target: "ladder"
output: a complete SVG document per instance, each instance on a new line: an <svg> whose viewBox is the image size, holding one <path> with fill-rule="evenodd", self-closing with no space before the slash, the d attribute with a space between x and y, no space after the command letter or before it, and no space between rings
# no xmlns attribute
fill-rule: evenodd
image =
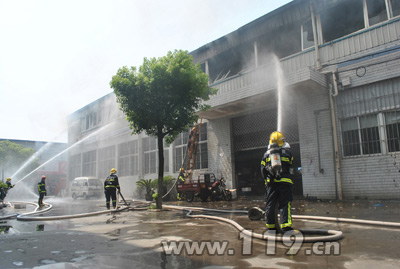
<svg viewBox="0 0 400 269"><path fill-rule="evenodd" d="M195 168L197 154L198 142L202 124L202 119L200 119L200 123L195 125L192 129L190 133L189 138L190 144L188 148L188 159L186 167L185 177L185 181L188 177L190 183L192 180L193 171Z"/></svg>

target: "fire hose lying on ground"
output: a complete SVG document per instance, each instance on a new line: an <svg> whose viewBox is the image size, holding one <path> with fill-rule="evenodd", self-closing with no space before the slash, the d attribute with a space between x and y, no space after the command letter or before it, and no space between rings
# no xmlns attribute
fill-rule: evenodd
<svg viewBox="0 0 400 269"><path fill-rule="evenodd" d="M220 221L230 224L240 232L251 237L263 240L267 240L274 239L279 242L290 241L291 235L297 236L295 234L283 235L276 235L255 233L246 229L235 221L231 219L213 215L207 215L203 214L199 215L192 215L193 211L198 211L222 213L234 213L247 214L255 220L255 215L259 214L261 219L263 211L258 208L253 208L249 211L243 210L225 210L196 207L175 206L171 205L164 205L164 207L170 209L187 211L186 216L190 218L202 218ZM110 210L106 210L88 213L77 214L73 215L53 216L44 217L42 216L33 216L33 215L51 210L52 205L46 203L45 207L40 210L37 206L34 211L22 214L16 214L0 217L0 220L4 219L15 218L21 221L42 221L66 219L87 217L104 214L109 214ZM326 217L312 216L292 215L292 219L340 222L367 225L376 225L395 228L400 228L400 223L394 222L389 222L366 220L362 220L343 218ZM341 231L320 229L300 229L301 234L308 235L303 240L303 242L318 242L335 241L339 240L343 237L343 233ZM126 205L115 210L111 210L112 213L128 210L134 210L147 209L142 207L152 204L148 202L134 201L138 203L133 206L128 206L128 203L123 199ZM35 203L19 202L13 202L14 204L23 203L36 205ZM260 211L254 214L254 210Z"/></svg>

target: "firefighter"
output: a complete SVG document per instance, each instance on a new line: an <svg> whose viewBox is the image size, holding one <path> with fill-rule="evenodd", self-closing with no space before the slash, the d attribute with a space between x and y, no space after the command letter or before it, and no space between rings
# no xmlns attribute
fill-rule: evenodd
<svg viewBox="0 0 400 269"><path fill-rule="evenodd" d="M114 209L116 209L117 201L116 190L120 191L120 187L118 179L118 176L116 175L117 171L114 167L110 171L110 176L107 177L104 183L104 187L106 200L106 205L107 209L110 209L110 201L112 198L112 204Z"/></svg>
<svg viewBox="0 0 400 269"><path fill-rule="evenodd" d="M15 186L16 185L12 185L10 176L9 178L6 179L7 189L7 191Z"/></svg>
<svg viewBox="0 0 400 269"><path fill-rule="evenodd" d="M46 191L45 180L46 182L46 176L42 175L41 180L38 184L38 190L39 196L38 203L39 207L41 207L45 204L43 204L43 199L45 195L46 197L47 192Z"/></svg>
<svg viewBox="0 0 400 269"><path fill-rule="evenodd" d="M177 184L180 185L184 183L185 181L184 168L180 168L180 172L178 177ZM182 192L181 194L178 190L177 195L177 200L182 200Z"/></svg>
<svg viewBox="0 0 400 269"><path fill-rule="evenodd" d="M11 178L7 178L6 181L6 183L0 182L0 200L3 201L4 201L5 198L7 194L8 190L14 187L15 186L11 184Z"/></svg>
<svg viewBox="0 0 400 269"><path fill-rule="evenodd" d="M2 182L1 180L0 183L0 201L1 203L0 208L3 208L3 202L5 198L7 190L7 184Z"/></svg>
<svg viewBox="0 0 400 269"><path fill-rule="evenodd" d="M282 232L293 230L292 226L291 209L291 203L293 199L293 183L290 170L293 160L293 156L289 144L285 142L284 135L278 131L271 132L268 148L263 157L261 163L261 172L265 181L266 189L266 224L269 233L276 233L277 228L275 221L275 209L276 203L278 203L280 212L280 219Z"/></svg>

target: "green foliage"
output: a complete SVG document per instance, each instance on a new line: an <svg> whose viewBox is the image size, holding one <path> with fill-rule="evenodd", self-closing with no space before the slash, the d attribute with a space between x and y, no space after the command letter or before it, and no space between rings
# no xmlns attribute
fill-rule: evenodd
<svg viewBox="0 0 400 269"><path fill-rule="evenodd" d="M170 186L171 185L172 185L174 178L173 176L166 176L164 177L163 178L163 187L165 188ZM151 187L157 189L158 187L158 179L154 179L153 181L152 179Z"/></svg>
<svg viewBox="0 0 400 269"><path fill-rule="evenodd" d="M24 148L22 145L5 140L6 141L0 141L0 168L5 169L6 173L10 175L17 171L35 152L32 148ZM21 173L34 170L35 168L39 166L38 160L33 160Z"/></svg>
<svg viewBox="0 0 400 269"><path fill-rule="evenodd" d="M202 102L209 100L209 96L216 93L216 89L210 89L208 86L208 76L201 70L200 65L193 64L193 58L187 51L179 50L172 52L168 52L166 56L158 58L145 58L138 71L136 67L123 67L119 69L116 75L112 77L110 85L116 95L120 108L124 113L133 133L139 134L144 131L148 136L157 137L159 154L158 188L159 196L157 199L157 208L162 209L162 200L163 188L161 180L163 176L164 159L163 152L163 138L169 144L173 142L177 135L188 130L190 126L197 122L198 117L195 113L200 110L206 110L207 106Z"/></svg>
<svg viewBox="0 0 400 269"><path fill-rule="evenodd" d="M186 51L176 50L173 52L169 52L166 56L158 58L145 58L142 66L140 66L138 72L135 66L130 68L126 67L120 68L115 76L113 76L110 85L117 97L117 101L120 105L120 109L124 112L133 132L138 134L144 131L149 136L166 138L167 143L172 143L176 136L180 133L185 131L198 120L198 116L194 113L199 110L204 110L208 107L201 102L209 100L209 96L216 93L216 89L210 89L208 86L208 77L201 69L199 65L193 64L193 57Z"/></svg>
<svg viewBox="0 0 400 269"><path fill-rule="evenodd" d="M150 193L151 189L153 184L152 185L152 180L150 179L140 179L140 180L136 182L137 187L139 191L146 190L146 193Z"/></svg>

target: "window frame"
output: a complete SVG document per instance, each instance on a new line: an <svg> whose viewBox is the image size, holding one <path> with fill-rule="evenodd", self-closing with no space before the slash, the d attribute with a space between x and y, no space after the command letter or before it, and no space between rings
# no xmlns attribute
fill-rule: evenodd
<svg viewBox="0 0 400 269"><path fill-rule="evenodd" d="M383 155L395 153L400 151L400 110L391 110L389 111L382 111L378 113L371 114L347 118L340 120L341 134L342 157L344 158L361 157L377 155ZM375 131L378 136L378 144L380 148L380 152L365 152L365 148L362 144L369 143L374 143L373 139L367 142L363 142L363 139L361 131L367 128L362 128L360 118L367 116L372 116L376 115L377 125L372 127L377 129ZM343 125L343 121L352 119L357 119L357 129L351 129L353 130L357 130L358 140L357 145L359 149L359 154L346 154L346 145L348 145L345 140L344 132L350 131L352 130L344 130ZM388 122L387 118L390 113L394 113L398 114L398 122ZM390 132L389 127L395 124L396 132ZM391 135L392 133L392 137L388 137Z"/></svg>

